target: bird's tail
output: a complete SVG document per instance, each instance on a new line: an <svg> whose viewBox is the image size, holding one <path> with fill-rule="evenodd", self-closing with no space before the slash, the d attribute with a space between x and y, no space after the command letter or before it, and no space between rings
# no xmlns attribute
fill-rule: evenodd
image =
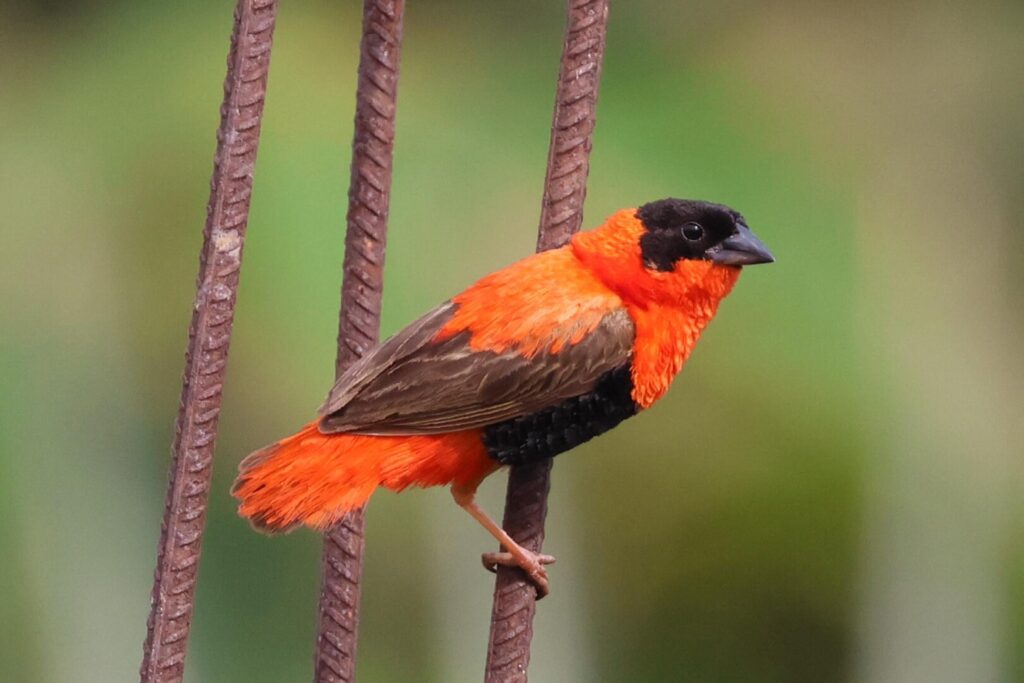
<svg viewBox="0 0 1024 683"><path fill-rule="evenodd" d="M426 486L454 483L474 485L496 468L496 463L487 456L477 430L436 435L388 436L321 433L315 420L295 434L251 454L240 463L238 476L230 492L240 501L239 514L249 519L255 528L268 533L284 532L302 524L322 530L331 526L348 512L363 505L379 485L398 491L411 485Z"/></svg>
<svg viewBox="0 0 1024 683"><path fill-rule="evenodd" d="M302 523L318 528L326 528L347 512L364 504L380 483L372 463L353 443L358 437L341 434L322 434L315 421L295 434L254 452L241 462L238 475L231 492L240 502L239 513L250 520L254 527L267 533L284 532Z"/></svg>

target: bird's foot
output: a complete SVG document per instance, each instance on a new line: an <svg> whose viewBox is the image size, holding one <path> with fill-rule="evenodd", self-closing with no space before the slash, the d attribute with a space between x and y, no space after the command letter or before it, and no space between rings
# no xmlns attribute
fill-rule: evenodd
<svg viewBox="0 0 1024 683"><path fill-rule="evenodd" d="M537 590L537 600L545 597L549 592L548 576L544 565L553 564L556 560L555 556L535 553L519 546L516 553L505 551L484 553L481 558L484 566L488 571L496 572L498 565L521 568L535 585Z"/></svg>

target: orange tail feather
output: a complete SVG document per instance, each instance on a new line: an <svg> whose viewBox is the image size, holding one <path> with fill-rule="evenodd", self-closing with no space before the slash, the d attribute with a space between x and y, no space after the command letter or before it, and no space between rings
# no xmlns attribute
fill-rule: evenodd
<svg viewBox="0 0 1024 683"><path fill-rule="evenodd" d="M251 454L239 466L240 473L232 488L232 494L241 501L239 513L250 520L256 528L269 533L287 531L301 523L322 530L335 523L346 513L363 505L379 485L397 491L412 485L429 486L453 483L474 486L498 467L487 455L478 430L419 436L375 436L351 434L322 434L314 421L297 433Z"/></svg>

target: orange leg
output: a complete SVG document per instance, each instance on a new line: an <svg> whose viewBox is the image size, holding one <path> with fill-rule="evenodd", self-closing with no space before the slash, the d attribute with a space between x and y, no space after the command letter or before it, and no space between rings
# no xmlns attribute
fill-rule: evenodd
<svg viewBox="0 0 1024 683"><path fill-rule="evenodd" d="M514 566L520 567L536 585L539 599L549 593L547 572L544 566L556 562L553 556L535 553L524 548L516 542L475 503L475 487L471 489L453 485L452 494L457 504L465 510L495 538L506 551L483 554L482 559L485 567L494 572L495 565Z"/></svg>

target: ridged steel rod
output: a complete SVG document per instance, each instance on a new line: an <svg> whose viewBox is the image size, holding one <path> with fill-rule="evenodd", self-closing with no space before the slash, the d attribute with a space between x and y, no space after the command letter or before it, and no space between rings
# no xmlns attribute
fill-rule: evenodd
<svg viewBox="0 0 1024 683"><path fill-rule="evenodd" d="M383 284L383 273L392 171L396 101L405 0L365 0L356 101L356 109L339 326L336 374L340 375L346 367L378 343ZM364 513L360 510L352 512L325 534L322 557L322 576L314 677L316 683L348 683L354 681L364 544Z"/></svg>
<svg viewBox="0 0 1024 683"><path fill-rule="evenodd" d="M567 25L558 82L537 247L540 251L564 245L581 226L599 83L604 52L609 0L569 0ZM487 683L526 682L536 602L536 589L518 568L499 566L497 571L485 679ZM513 539L528 549L539 553L543 543L552 460L513 467L509 475L503 526Z"/></svg>
<svg viewBox="0 0 1024 683"><path fill-rule="evenodd" d="M182 680L192 616L220 408L249 208L277 7L277 0L239 0L235 10L214 163L194 306L191 321L165 510L162 525L140 679L144 683L170 683Z"/></svg>

